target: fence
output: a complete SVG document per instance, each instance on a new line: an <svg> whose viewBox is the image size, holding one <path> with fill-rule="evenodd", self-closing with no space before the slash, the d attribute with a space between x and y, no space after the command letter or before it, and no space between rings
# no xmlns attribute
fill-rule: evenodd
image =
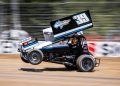
<svg viewBox="0 0 120 86"><path fill-rule="evenodd" d="M88 1L90 2L69 2L57 3L59 2L47 3L0 3L0 19L1 17L0 24L0 31L2 31L5 29L13 29L14 26L19 29L21 26L21 29L25 30L30 33L33 37L36 37L40 39L38 40L43 40L42 29L46 28L50 26L50 21L58 19L75 13L89 9L91 13L94 25L95 26L91 29L84 32L86 33L84 33L88 38L91 36L93 37L92 40L96 39L98 40L111 41L120 41L120 37L119 39L120 33L120 21L120 14L119 16L120 10L119 11L120 6L120 2L109 2L111 1L104 2L106 1L100 2L101 1L96 2L92 2ZM18 16L15 16L20 18L20 19L15 18L17 22L18 20L20 24L15 26L16 23L13 22L13 13ZM17 9L11 9L12 7L12 5L17 5L15 4L19 5L16 7L20 8L16 11L15 10ZM97 36L100 36L97 38L93 38Z"/></svg>

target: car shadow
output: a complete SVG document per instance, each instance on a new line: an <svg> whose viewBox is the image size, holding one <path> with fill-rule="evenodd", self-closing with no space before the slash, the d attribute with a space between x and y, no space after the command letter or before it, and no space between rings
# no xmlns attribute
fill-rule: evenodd
<svg viewBox="0 0 120 86"><path fill-rule="evenodd" d="M22 68L18 69L21 71L32 72L38 72L51 71L76 71L74 70L69 70L65 68L45 68L41 69L29 68Z"/></svg>

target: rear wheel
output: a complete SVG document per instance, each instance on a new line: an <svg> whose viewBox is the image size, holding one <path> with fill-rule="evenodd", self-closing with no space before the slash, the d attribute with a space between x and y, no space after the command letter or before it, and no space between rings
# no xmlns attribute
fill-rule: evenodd
<svg viewBox="0 0 120 86"><path fill-rule="evenodd" d="M30 57L28 59L31 64L36 65L41 63L43 59L43 53L40 51L39 51L33 50L35 51L31 51L28 56Z"/></svg>
<svg viewBox="0 0 120 86"><path fill-rule="evenodd" d="M93 70L95 66L95 61L92 55L83 55L79 57L78 58L76 62L77 67L79 71L85 72L89 72Z"/></svg>

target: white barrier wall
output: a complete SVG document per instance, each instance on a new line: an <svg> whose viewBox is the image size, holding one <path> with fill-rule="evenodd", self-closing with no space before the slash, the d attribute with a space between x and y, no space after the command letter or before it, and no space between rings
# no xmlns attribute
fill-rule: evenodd
<svg viewBox="0 0 120 86"><path fill-rule="evenodd" d="M106 57L120 57L120 42L90 42L88 43L89 49L89 50L93 55L97 57L101 57L105 56Z"/></svg>
<svg viewBox="0 0 120 86"><path fill-rule="evenodd" d="M107 57L120 57L120 42L95 42L91 41L93 42L88 42L89 50L94 56L99 57L104 57L102 56ZM17 50L18 45L18 41L8 40L0 40L0 54L6 53L17 54L18 53Z"/></svg>
<svg viewBox="0 0 120 86"><path fill-rule="evenodd" d="M18 41L8 40L0 40L0 54L2 54L6 53L6 54L8 53L13 54L11 53L16 54L19 53L17 51L18 45Z"/></svg>

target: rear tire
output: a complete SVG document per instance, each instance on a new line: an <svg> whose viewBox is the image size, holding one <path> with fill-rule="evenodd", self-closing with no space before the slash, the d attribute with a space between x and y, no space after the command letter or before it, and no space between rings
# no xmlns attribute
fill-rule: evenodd
<svg viewBox="0 0 120 86"><path fill-rule="evenodd" d="M38 50L34 50L32 51L28 54L29 58L28 59L31 64L36 65L37 65L41 63L43 59L43 55L42 51Z"/></svg>
<svg viewBox="0 0 120 86"><path fill-rule="evenodd" d="M76 66L77 64L78 71L86 72L90 72L94 69L95 65L95 60L93 56L91 55L83 55L79 57L78 58L76 62Z"/></svg>

